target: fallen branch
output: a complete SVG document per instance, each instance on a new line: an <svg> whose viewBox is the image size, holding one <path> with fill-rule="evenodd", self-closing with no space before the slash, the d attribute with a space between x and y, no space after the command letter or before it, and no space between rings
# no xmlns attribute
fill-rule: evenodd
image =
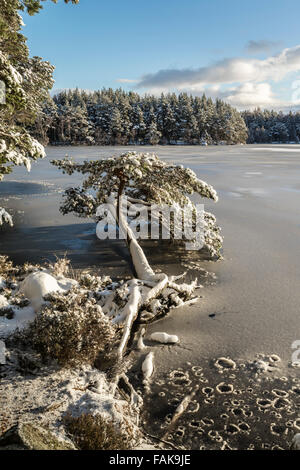
<svg viewBox="0 0 300 470"><path fill-rule="evenodd" d="M182 416L187 409L191 401L195 395L199 388L199 386L196 386L193 392L189 395L185 396L183 400L181 402L177 407L173 416L170 424L167 429L163 437L165 439L174 427L179 418Z"/></svg>
<svg viewBox="0 0 300 470"><path fill-rule="evenodd" d="M119 359L121 359L123 355L128 341L130 337L132 325L137 317L138 313L138 308L141 300L140 287L137 279L132 280L132 290L127 303L120 315L121 318L125 318L125 321L123 329L123 334L117 353Z"/></svg>

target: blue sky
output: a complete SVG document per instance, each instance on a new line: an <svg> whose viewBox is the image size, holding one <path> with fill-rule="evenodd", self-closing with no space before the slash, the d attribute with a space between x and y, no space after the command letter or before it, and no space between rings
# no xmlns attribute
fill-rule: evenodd
<svg viewBox="0 0 300 470"><path fill-rule="evenodd" d="M153 0L148 2L133 0L115 0L110 2L101 0L81 0L79 5L66 5L61 1L56 5L49 1L45 2L43 11L34 17L24 16L24 33L27 37L31 55L38 55L56 65L54 89L78 87L91 90L106 87L132 89L141 92L157 93L171 91L185 91L199 95L204 91L212 97L219 96L241 109L259 105L263 107L290 108L299 105L300 73L300 37L299 30L300 0L252 0L248 2L237 0Z"/></svg>

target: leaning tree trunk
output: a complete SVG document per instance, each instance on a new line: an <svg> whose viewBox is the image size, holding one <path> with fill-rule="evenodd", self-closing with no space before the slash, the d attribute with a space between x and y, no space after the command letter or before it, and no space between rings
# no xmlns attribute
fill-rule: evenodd
<svg viewBox="0 0 300 470"><path fill-rule="evenodd" d="M190 284L178 284L174 282L182 276L170 277L163 273L155 274L127 221L127 215L124 215L122 205L122 198L119 197L117 203L114 197L107 197L108 208L126 241L136 273L136 277L125 284L128 292L125 306L117 311L113 321L117 323L123 324L123 335L118 350L118 356L120 360L123 356L129 339L131 334L132 326L138 316L139 311L143 310L147 314L149 319L154 319L159 312L162 306L161 301L164 305L164 309L181 305L190 298L196 286L197 280ZM103 311L111 316L111 307L114 302L114 298L107 299L103 307Z"/></svg>
<svg viewBox="0 0 300 470"><path fill-rule="evenodd" d="M120 193L116 204L115 197L110 197L106 200L110 211L115 220L117 225L119 228L119 233L122 233L126 241L132 261L135 271L135 273L139 279L147 280L151 281L157 279L154 272L151 267L141 247L137 241L127 221L127 217L124 216L123 209L122 195Z"/></svg>

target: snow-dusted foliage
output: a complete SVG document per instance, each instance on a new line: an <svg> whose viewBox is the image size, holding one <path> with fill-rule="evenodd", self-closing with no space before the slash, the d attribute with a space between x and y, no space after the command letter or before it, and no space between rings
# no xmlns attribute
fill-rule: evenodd
<svg viewBox="0 0 300 470"><path fill-rule="evenodd" d="M102 353L109 353L117 341L118 336L116 329L97 303L96 299L91 296L89 291L79 288L74 288L69 292L64 294L58 293L49 294L45 298L47 302L41 312L36 316L34 320L23 333L27 342L31 345L46 358L50 357L55 359L62 365L71 365L83 363L93 364L96 358Z"/></svg>
<svg viewBox="0 0 300 470"><path fill-rule="evenodd" d="M177 202L180 204L185 204L189 201L184 194L189 194L198 193L200 196L210 198L217 201L217 195L215 190L209 185L203 181L199 180L193 171L180 165L171 165L162 161L155 154L131 152L128 152L118 157L94 161L89 161L82 164L76 163L69 159L59 160L51 162L70 175L77 171L89 175L83 184L83 190L94 188L97 192L97 199L95 199L95 205L105 201L108 196L115 192L118 192L120 187L125 195L135 197L142 197L142 202L170 203ZM74 207L70 209L66 208L65 212L75 212L80 215L80 208L76 208L77 202L75 200ZM92 205L90 215L95 213Z"/></svg>
<svg viewBox="0 0 300 470"><path fill-rule="evenodd" d="M33 122L40 109L40 105L48 96L48 92L53 84L52 75L54 68L50 63L38 57L30 58L25 38L20 32L23 25L22 19L18 12L26 10L31 16L42 8L40 0L0 0L0 80L4 87L4 95L0 101L0 182L4 175L10 173L14 166L24 165L30 171L32 161L45 156L44 148L25 128ZM0 207L0 225L4 222L11 224L11 218ZM78 0L72 0L73 3L78 3ZM70 0L65 0L66 4Z"/></svg>
<svg viewBox="0 0 300 470"><path fill-rule="evenodd" d="M164 204L174 207L179 211L186 206L195 207L188 196L195 193L203 197L217 201L218 197L214 188L198 178L192 170L179 165L173 165L163 162L154 154L128 152L119 156L119 157L81 163L76 163L68 159L51 162L70 175L77 171L87 176L81 187L66 189L64 200L61 210L64 214L72 212L81 217L95 217L97 207L108 201L110 196L127 196L129 205L137 203L148 207L152 204L162 205ZM211 251L213 255L218 255L222 241L214 216L209 213L204 213L204 228L206 245Z"/></svg>
<svg viewBox="0 0 300 470"><path fill-rule="evenodd" d="M10 225L11 226L13 226L13 220L11 216L5 209L0 207L0 224L1 226L4 222Z"/></svg>
<svg viewBox="0 0 300 470"><path fill-rule="evenodd" d="M107 420L99 414L96 415L90 414L83 414L79 417L75 417L70 414L65 416L64 423L68 432L76 446L77 449L82 450L99 450L103 451L112 450L128 450L132 449L134 439L132 427L127 426L126 430L120 428L120 423Z"/></svg>

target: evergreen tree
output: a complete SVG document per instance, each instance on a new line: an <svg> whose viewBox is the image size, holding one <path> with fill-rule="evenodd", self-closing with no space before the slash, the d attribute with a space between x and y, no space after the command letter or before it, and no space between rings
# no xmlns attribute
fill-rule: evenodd
<svg viewBox="0 0 300 470"><path fill-rule="evenodd" d="M121 114L118 108L114 107L112 111L110 122L109 133L109 139L110 143L115 144L121 144L122 142L121 138L122 138L123 129L122 124Z"/></svg>
<svg viewBox="0 0 300 470"><path fill-rule="evenodd" d="M146 131L146 125L144 119L144 115L140 105L139 104L135 106L134 107L132 113L132 141L136 143L140 144L144 143L145 139Z"/></svg>
<svg viewBox="0 0 300 470"><path fill-rule="evenodd" d="M145 136L145 142L151 145L156 145L158 144L160 140L161 134L158 130L155 121L152 121Z"/></svg>
<svg viewBox="0 0 300 470"><path fill-rule="evenodd" d="M157 128L156 117L154 110L154 109L151 105L148 115L147 131L145 137L145 143L147 143L151 145L156 145L159 143L161 135Z"/></svg>

